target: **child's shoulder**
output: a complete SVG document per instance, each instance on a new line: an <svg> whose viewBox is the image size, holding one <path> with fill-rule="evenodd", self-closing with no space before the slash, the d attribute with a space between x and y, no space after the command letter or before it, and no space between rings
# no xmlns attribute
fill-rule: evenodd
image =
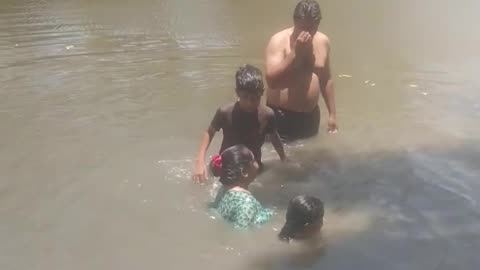
<svg viewBox="0 0 480 270"><path fill-rule="evenodd" d="M274 112L273 109L263 104L260 104L258 108L258 110L262 115L269 116L274 116Z"/></svg>
<svg viewBox="0 0 480 270"><path fill-rule="evenodd" d="M222 113L227 113L232 111L234 107L235 103L236 102L233 102L226 104L219 107L217 110Z"/></svg>

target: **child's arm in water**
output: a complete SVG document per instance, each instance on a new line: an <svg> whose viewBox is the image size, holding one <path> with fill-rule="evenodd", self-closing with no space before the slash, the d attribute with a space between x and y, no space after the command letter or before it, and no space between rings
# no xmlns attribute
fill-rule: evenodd
<svg viewBox="0 0 480 270"><path fill-rule="evenodd" d="M276 123L275 116L273 112L271 110L271 114L267 121L267 127L266 129L269 136L272 144L279 156L282 161L286 161L286 157L283 144L278 133Z"/></svg>
<svg viewBox="0 0 480 270"><path fill-rule="evenodd" d="M272 144L279 156L282 161L286 161L286 157L283 144L277 131L275 131L270 135L270 139Z"/></svg>
<svg viewBox="0 0 480 270"><path fill-rule="evenodd" d="M220 130L223 126L225 117L225 113L220 107L216 112L208 128L204 133L202 137L199 150L197 156L193 177L192 177L194 181L201 182L205 181L208 177L206 168L205 167L205 155L208 148L216 132Z"/></svg>
<svg viewBox="0 0 480 270"><path fill-rule="evenodd" d="M202 182L205 181L208 177L207 171L205 165L205 155L208 148L216 132L216 131L213 127L209 126L209 127L203 134L200 145L196 160L195 165L194 173L192 177L194 181L198 182Z"/></svg>

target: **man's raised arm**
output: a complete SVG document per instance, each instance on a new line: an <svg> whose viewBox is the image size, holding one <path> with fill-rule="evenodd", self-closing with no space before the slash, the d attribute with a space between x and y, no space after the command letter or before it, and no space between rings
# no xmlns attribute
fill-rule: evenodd
<svg viewBox="0 0 480 270"><path fill-rule="evenodd" d="M276 34L270 40L267 46L266 51L265 67L266 71L266 81L268 86L272 89L278 89L285 88L285 84L287 80L289 71L292 67L295 59L295 50L292 50L286 57L283 48L285 46L282 42L282 37Z"/></svg>

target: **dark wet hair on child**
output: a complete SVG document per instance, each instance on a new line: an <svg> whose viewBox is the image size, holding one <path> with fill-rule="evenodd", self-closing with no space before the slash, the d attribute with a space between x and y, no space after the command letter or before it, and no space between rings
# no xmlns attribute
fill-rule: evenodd
<svg viewBox="0 0 480 270"><path fill-rule="evenodd" d="M295 234L302 231L307 225L314 224L320 221L320 226L323 224L324 208L323 204L321 200L312 196L302 195L294 198L290 200L286 215L286 222L278 236L281 240L288 241L293 238Z"/></svg>
<svg viewBox="0 0 480 270"><path fill-rule="evenodd" d="M230 185L235 183L241 178L243 170L246 169L253 160L253 155L251 151L247 147L243 145L235 145L224 150L221 154L221 169L220 177L219 181L224 185Z"/></svg>
<svg viewBox="0 0 480 270"><path fill-rule="evenodd" d="M263 78L262 72L258 68L248 64L242 66L237 70L235 75L236 83L236 88L237 92L245 92L249 94L255 94L262 95L264 91L264 87Z"/></svg>

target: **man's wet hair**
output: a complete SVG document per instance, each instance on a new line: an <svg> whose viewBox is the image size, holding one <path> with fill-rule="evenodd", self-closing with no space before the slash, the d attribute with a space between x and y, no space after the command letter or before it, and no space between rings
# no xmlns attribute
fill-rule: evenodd
<svg viewBox="0 0 480 270"><path fill-rule="evenodd" d="M245 92L251 94L263 94L264 89L263 78L262 72L257 68L249 64L247 64L240 67L237 71L235 76L236 80L236 90L239 92Z"/></svg>
<svg viewBox="0 0 480 270"><path fill-rule="evenodd" d="M321 19L321 12L320 7L317 1L313 0L301 0L296 6L295 8L293 17L294 21L303 20L310 20L318 23Z"/></svg>

